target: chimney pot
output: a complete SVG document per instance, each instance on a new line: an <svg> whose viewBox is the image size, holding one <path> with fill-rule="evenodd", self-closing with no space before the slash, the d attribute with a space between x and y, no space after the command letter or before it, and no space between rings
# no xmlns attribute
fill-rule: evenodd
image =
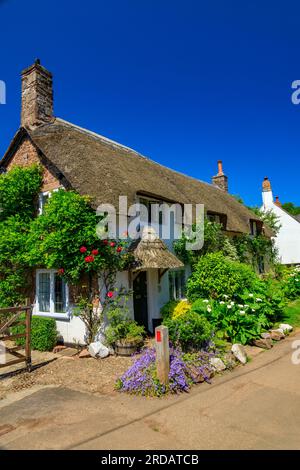
<svg viewBox="0 0 300 470"><path fill-rule="evenodd" d="M275 201L275 205L279 206L277 207L282 207L282 205L279 199L279 196L276 196Z"/></svg>
<svg viewBox="0 0 300 470"><path fill-rule="evenodd" d="M223 167L222 160L218 160L218 175L222 175L224 174L223 171Z"/></svg>

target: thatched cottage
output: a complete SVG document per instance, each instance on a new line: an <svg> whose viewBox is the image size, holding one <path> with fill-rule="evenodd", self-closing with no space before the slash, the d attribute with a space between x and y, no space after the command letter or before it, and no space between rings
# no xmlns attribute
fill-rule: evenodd
<svg viewBox="0 0 300 470"><path fill-rule="evenodd" d="M212 219L221 222L226 233L231 236L243 233L251 233L262 230L262 222L251 212L228 193L228 183L220 161L218 172L211 185L167 168L120 144L88 130L79 127L54 116L53 103L52 74L37 62L22 72L22 103L21 124L1 162L1 168L9 171L13 165L29 165L35 162L40 163L44 169L43 187L40 197L40 212L52 191L58 188L73 189L82 194L87 194L92 197L95 208L105 202L117 206L119 195L127 195L129 204L143 200L150 203L154 201L170 203L204 204L206 214ZM154 240L142 240L136 247L137 256L142 260L139 269L132 273L125 272L119 273L118 283L134 290L131 302L132 315L151 331L160 315L160 308L171 298L181 298L184 294L184 286L189 270L172 252L172 248L154 237ZM54 270L37 269L36 274L36 284L34 288L35 313L56 318L58 330L67 342L84 341L84 327L80 319L72 316L72 305L69 301L68 287ZM61 311L55 311L57 291L63 300ZM49 295L47 311L41 309L41 296L45 301L45 295Z"/></svg>

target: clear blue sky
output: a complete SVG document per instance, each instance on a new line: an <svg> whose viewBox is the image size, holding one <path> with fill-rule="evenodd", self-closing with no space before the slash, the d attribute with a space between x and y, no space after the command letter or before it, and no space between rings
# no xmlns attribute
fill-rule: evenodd
<svg viewBox="0 0 300 470"><path fill-rule="evenodd" d="M216 161L221 158L230 180L230 193L241 195L247 204L261 204L261 181L267 174L272 181L274 192L283 202L292 201L300 205L299 186L300 160L299 135L300 107L291 103L291 82L300 78L300 36L299 32L300 6L298 1L182 0L80 0L40 1L0 0L0 79L7 83L7 105L0 105L0 153L3 154L19 124L20 102L20 71L33 62L36 57L54 74L55 115L97 132L133 148L163 164L206 181L216 172Z"/></svg>

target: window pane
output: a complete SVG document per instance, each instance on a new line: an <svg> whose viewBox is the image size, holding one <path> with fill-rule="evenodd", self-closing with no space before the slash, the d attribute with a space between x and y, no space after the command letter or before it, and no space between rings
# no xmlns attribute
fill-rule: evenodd
<svg viewBox="0 0 300 470"><path fill-rule="evenodd" d="M64 281L59 275L55 274L54 291L54 312L57 313L65 313L66 311L66 285Z"/></svg>
<svg viewBox="0 0 300 470"><path fill-rule="evenodd" d="M50 312L50 273L40 273L39 276L39 289L38 296L39 308L40 312Z"/></svg>

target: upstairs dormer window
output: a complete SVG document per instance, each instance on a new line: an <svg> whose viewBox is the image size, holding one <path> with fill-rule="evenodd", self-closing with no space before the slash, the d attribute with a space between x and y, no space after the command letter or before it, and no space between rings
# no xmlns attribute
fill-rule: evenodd
<svg viewBox="0 0 300 470"><path fill-rule="evenodd" d="M206 216L209 221L215 223L222 225L222 227L225 231L226 228L227 220L227 215L218 213L210 212L211 211L207 212Z"/></svg>
<svg viewBox="0 0 300 470"><path fill-rule="evenodd" d="M254 220L250 220L250 235L255 237L256 236L260 234L261 234L262 230L262 223L259 222Z"/></svg>

